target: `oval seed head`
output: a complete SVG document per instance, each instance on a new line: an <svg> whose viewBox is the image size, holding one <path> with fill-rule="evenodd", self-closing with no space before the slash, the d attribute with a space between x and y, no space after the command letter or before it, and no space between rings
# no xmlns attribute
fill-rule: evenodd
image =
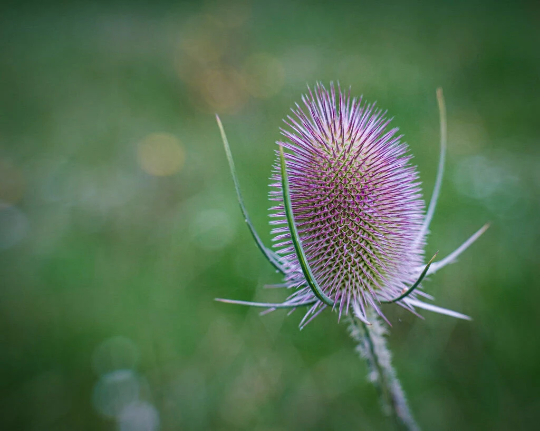
<svg viewBox="0 0 540 431"><path fill-rule="evenodd" d="M365 319L365 307L370 306L382 315L377 305L380 301L388 301L398 297L417 279L423 260L424 234L421 229L424 215L424 205L416 168L410 164L411 156L405 143L401 142L396 128L389 128L390 120L385 118L385 113L368 104L344 94L332 85L329 92L320 83L303 98L304 110L297 105L285 122L289 127L281 131L286 140L277 144L289 151L285 155L294 220L308 262L314 277L324 293L332 299L341 312L348 313L350 306L360 318ZM292 296L298 300L307 301L315 297L307 285L294 249L284 209L278 150L272 178L270 198L279 203L271 209L275 245L287 266L285 279L288 286L297 289ZM318 301L307 314L313 317L325 307ZM412 309L406 302L400 300L399 305Z"/></svg>

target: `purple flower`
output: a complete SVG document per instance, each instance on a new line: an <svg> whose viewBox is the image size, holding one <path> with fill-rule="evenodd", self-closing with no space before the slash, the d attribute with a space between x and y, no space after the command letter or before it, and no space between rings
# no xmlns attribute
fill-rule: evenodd
<svg viewBox="0 0 540 431"><path fill-rule="evenodd" d="M394 302L416 314L415 306L460 318L469 317L418 300L419 295L432 300L429 295L417 288L425 276L450 263L485 231L487 224L447 258L432 264L433 258L425 265L424 260L424 246L441 185L446 147L445 131L446 127L442 92L438 92L441 115L441 155L437 180L430 205L426 214L417 169L410 162L412 157L396 128L390 128L390 121L381 110L331 86L329 91L318 83L302 100L303 108L297 104L285 122L288 127L281 130L285 140L277 143L280 147L272 178L270 197L276 204L271 210L275 253L263 245L250 222L241 197L228 144L218 118L242 210L254 237L264 254L284 276L284 286L294 291L283 304L270 304L225 300L221 301L267 307L270 311L276 308L310 306L300 326L306 324L328 306L338 310L339 316L353 311L358 318L367 323L367 307L371 307L384 318L379 304Z"/></svg>

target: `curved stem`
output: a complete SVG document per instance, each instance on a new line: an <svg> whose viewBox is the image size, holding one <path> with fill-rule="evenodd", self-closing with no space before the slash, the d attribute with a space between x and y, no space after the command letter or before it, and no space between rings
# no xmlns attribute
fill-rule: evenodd
<svg viewBox="0 0 540 431"><path fill-rule="evenodd" d="M349 330L352 337L358 344L356 349L362 358L366 359L369 370L369 377L379 393L384 413L393 418L397 430L412 431L419 431L419 427L414 420L399 381L391 364L391 356L386 344L384 328L381 323L378 316L372 311L369 318L373 325L367 325L357 318L349 317Z"/></svg>

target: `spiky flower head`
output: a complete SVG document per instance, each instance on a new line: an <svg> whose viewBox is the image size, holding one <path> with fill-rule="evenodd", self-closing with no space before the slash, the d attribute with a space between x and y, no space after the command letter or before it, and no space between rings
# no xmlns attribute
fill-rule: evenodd
<svg viewBox="0 0 540 431"><path fill-rule="evenodd" d="M446 122L442 91L437 91L441 118L441 152L437 177L429 208L426 214L416 167L411 164L411 156L396 127L391 129L386 113L347 94L331 85L329 90L318 84L302 98L303 106L297 104L285 121L287 127L281 131L285 141L278 141L277 159L272 177L270 199L278 203L271 208L275 252L265 247L256 232L245 209L228 143L222 125L218 120L242 212L256 242L269 261L284 275L285 287L295 290L283 304L256 303L234 300L219 300L225 302L264 307L268 309L310 307L301 324L305 325L328 305L346 315L352 310L357 317L367 323L367 307L372 308L384 318L379 304L394 302L415 313L415 306L459 318L469 317L417 300L418 296L431 297L418 288L424 277L451 263L488 228L486 224L450 255L438 262L424 262L424 245L441 186L446 148Z"/></svg>
<svg viewBox="0 0 540 431"><path fill-rule="evenodd" d="M424 206L416 168L412 165L408 147L401 139L397 128L390 128L390 121L383 112L357 98L352 98L331 86L329 92L320 84L302 98L304 109L297 105L285 122L289 127L281 131L286 140L277 144L290 151L285 154L292 208L300 239L313 274L323 292L338 305L340 313L352 306L359 316L365 316L365 307L369 305L379 311L378 303L399 297L418 277L418 270L423 261L424 236L422 229ZM270 198L280 203L271 209L275 246L287 264L286 283L291 287L301 288L306 283L294 249L284 207L279 152L272 179ZM305 286L302 291L306 299L313 293Z"/></svg>

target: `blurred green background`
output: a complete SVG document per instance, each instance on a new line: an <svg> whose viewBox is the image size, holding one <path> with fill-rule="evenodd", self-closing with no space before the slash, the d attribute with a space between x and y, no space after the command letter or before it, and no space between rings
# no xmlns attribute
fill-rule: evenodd
<svg viewBox="0 0 540 431"><path fill-rule="evenodd" d="M423 284L440 304L474 317L470 323L426 312L422 321L392 305L383 308L393 323L389 340L396 366L416 417L425 430L533 430L540 424L540 358L538 317L540 156L538 137L540 82L540 8L538 2L364 2L210 1L203 2L3 4L0 20L0 426L4 430L369 430L392 429L379 408L375 390L367 383L365 366L356 356L345 324L326 312L300 332L297 326L303 313L279 311L260 317L257 310L213 302L214 297L280 301L286 292L261 288L280 279L259 253L242 221L213 113L220 113L231 143L248 208L264 240L270 241L267 211L268 180L282 119L310 83L337 81L387 110L406 137L420 170L426 196L432 194L438 154L438 115L434 89L442 85L447 99L449 123L449 154L441 198L426 253L449 253L488 220L492 228L458 260Z"/></svg>

